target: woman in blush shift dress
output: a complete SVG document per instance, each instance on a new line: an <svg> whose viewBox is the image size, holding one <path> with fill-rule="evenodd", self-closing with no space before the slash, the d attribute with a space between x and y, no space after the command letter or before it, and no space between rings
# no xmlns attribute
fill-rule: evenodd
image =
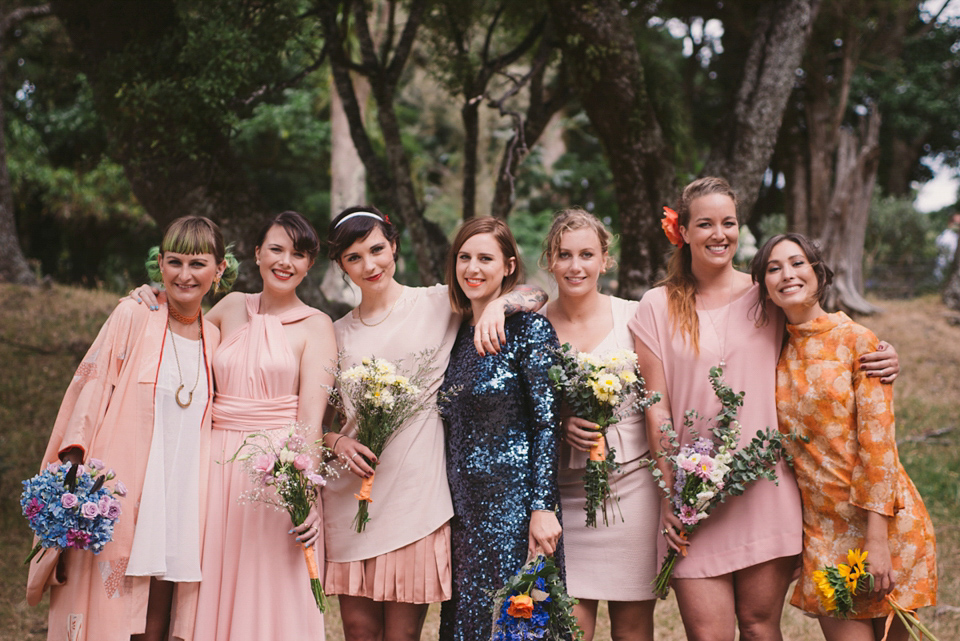
<svg viewBox="0 0 960 641"><path fill-rule="evenodd" d="M491 591L500 589L528 558L538 552L554 556L562 569L564 551L560 543L559 496L556 478L559 399L546 372L557 361L558 342L549 321L537 314L519 313L506 319L506 341L497 355L479 356L474 346L474 328L471 324L491 301L510 289L523 277L516 244L505 222L487 216L465 222L453 242L447 268L451 306L466 318L459 330L443 385L442 411L447 428L447 471L455 512L451 524L453 551L453 597L442 605L440 637L443 641L469 641L490 639L493 619Z"/></svg>

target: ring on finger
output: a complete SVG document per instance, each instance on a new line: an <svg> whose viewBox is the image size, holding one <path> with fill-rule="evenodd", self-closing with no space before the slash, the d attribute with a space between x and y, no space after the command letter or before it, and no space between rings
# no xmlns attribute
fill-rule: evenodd
<svg viewBox="0 0 960 641"><path fill-rule="evenodd" d="M667 528L663 528L662 532L661 532L663 536L667 536L669 532L669 529Z"/></svg>
<svg viewBox="0 0 960 641"><path fill-rule="evenodd" d="M352 460L360 453L356 452L350 457L350 460Z"/></svg>

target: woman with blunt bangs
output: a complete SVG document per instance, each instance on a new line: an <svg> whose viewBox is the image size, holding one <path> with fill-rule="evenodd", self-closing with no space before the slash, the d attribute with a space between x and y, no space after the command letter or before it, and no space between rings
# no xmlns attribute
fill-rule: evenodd
<svg viewBox="0 0 960 641"><path fill-rule="evenodd" d="M442 386L443 401L441 409L447 429L446 466L453 502L452 536L453 596L441 608L440 640L447 641L489 640L492 630L492 591L499 590L529 558L539 553L555 557L562 573L564 565L557 481L558 396L547 373L558 360L556 335L546 318L534 313L516 313L505 320L505 341L496 355L479 355L474 347L475 321L483 316L486 307L511 290L524 276L515 239L504 221L490 216L464 221L452 244L447 263L450 305L462 319Z"/></svg>
<svg viewBox="0 0 960 641"><path fill-rule="evenodd" d="M236 260L226 252L218 226L206 218L189 216L173 221L146 263L151 277L163 282L169 294L156 315L131 300L123 299L107 320L69 385L43 459L43 466L61 461L76 465L96 460L113 470L125 490L113 539L98 556L83 550L50 551L38 562L30 563L28 603L38 603L46 586L51 586L48 640L106 641L151 640L192 637L205 515L212 397L211 362L220 337L217 327L201 315L201 302L207 291L228 289L236 275Z"/></svg>
<svg viewBox="0 0 960 641"><path fill-rule="evenodd" d="M653 641L654 583L658 562L656 542L661 493L649 469L639 463L650 455L642 411L624 417L608 429L606 440L615 451L619 470L610 476L610 484L617 501L609 523L587 528L583 515L587 503L583 478L588 452L598 436L595 423L571 415L563 418L564 441L560 455L560 494L565 516L564 533L568 593L580 601L573 609L587 641L593 640L599 600L607 600L612 637L620 641ZM633 338L626 325L635 314L640 303L602 294L599 289L599 277L616 265L609 253L612 236L600 220L578 207L559 211L545 240L541 261L557 282L558 296L540 311L551 321L561 344L569 343L579 352L587 352L601 357L608 353L634 349Z"/></svg>
<svg viewBox="0 0 960 641"><path fill-rule="evenodd" d="M733 262L740 233L736 195L724 179L705 176L684 188L675 215L671 210L663 224L669 240L676 245L663 283L645 294L629 327L634 336L639 367L651 391L661 393L661 400L646 411L648 438L653 455L662 453L661 427L670 424L685 444L692 440L684 424L685 411L693 409L705 417L715 416L722 407L709 382L710 368L721 367L726 385L746 395L738 416L745 435L777 424L775 370L782 343L783 320L758 327L752 308L757 293L749 275L735 270ZM719 505L687 540L681 523L665 497L661 504L660 558L669 547L684 553L675 565L672 582L688 639L733 641L738 627L743 640L781 640L780 621L784 598L801 549L801 510L799 493L792 470L783 460L776 467L779 484L762 479L748 486L745 493ZM894 354L887 350L862 357L871 374L892 380L899 368ZM656 457L668 489L673 487L673 472L668 460Z"/></svg>
<svg viewBox="0 0 960 641"><path fill-rule="evenodd" d="M203 580L200 586L195 640L324 639L324 624L308 585L310 578L299 543L307 547L316 545L315 554L323 559L321 506L314 505L303 524L292 528L287 513L241 500L243 494L253 489L253 483L240 463L223 464L232 458L252 431L267 431L283 439L294 422L302 423L318 440L337 353L332 323L326 314L301 302L297 291L320 251L318 233L300 213L286 210L266 222L254 240L255 258L264 287L259 294L232 293L217 303L206 317L220 328L223 339L214 357L216 392L213 405L213 437L207 521L202 560ZM141 288L138 294L152 303L148 290Z"/></svg>
<svg viewBox="0 0 960 641"><path fill-rule="evenodd" d="M449 599L452 592L450 558L450 521L453 511L444 461L444 430L437 409L429 409L409 419L395 434L379 458L354 438L357 427L350 416L339 432L325 434L326 443L349 470L329 482L323 490L327 568L324 585L329 594L338 594L345 638L350 641L373 639L406 640L419 639L428 604ZM387 216L372 206L347 208L332 220L328 232L329 256L361 291L359 306L334 323L343 368L353 367L369 356L410 365L419 353L430 351L434 369L427 387L435 401L462 318L450 308L448 286L406 287L395 280L400 232ZM521 287L491 302L478 324L473 346L478 352L496 353L505 340L504 317L517 311L536 311L546 298L541 289ZM371 520L361 534L352 526L361 480L374 473L367 461L377 462L377 481L372 490Z"/></svg>

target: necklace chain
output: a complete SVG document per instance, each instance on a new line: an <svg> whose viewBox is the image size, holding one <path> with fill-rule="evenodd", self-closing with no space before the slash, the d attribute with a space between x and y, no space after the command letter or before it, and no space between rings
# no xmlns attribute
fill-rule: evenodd
<svg viewBox="0 0 960 641"><path fill-rule="evenodd" d="M394 301L389 310L383 318L378 321L374 323L368 323L362 318L362 314L360 306L358 304L357 311L358 318L363 325L367 327L374 327L379 325L383 323L392 313L398 302L400 297L402 296L402 292Z"/></svg>
<svg viewBox="0 0 960 641"><path fill-rule="evenodd" d="M727 333L729 329L729 325L730 307L732 302L733 284L731 278L731 283L728 289L728 293L726 306L726 312L724 324L724 331L722 336L718 329L712 311L707 309L702 310L707 314L718 340L720 355L720 359L719 366L722 368L726 366L725 357L726 353Z"/></svg>
<svg viewBox="0 0 960 641"><path fill-rule="evenodd" d="M171 338L180 384L175 394L175 399L178 405L182 408L186 408L191 405L194 393L198 385L203 349L203 338L202 321L199 326L197 373L193 388L189 390L186 402L182 402L180 398L180 393L184 388L183 375L180 363L176 344L176 340L168 318L168 327L171 333Z"/></svg>

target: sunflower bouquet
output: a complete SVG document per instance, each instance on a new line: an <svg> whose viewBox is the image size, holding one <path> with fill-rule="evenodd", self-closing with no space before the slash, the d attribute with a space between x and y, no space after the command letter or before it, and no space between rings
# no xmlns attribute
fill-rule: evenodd
<svg viewBox="0 0 960 641"><path fill-rule="evenodd" d="M777 431L770 428L758 432L745 447L737 449L741 432L737 416L743 402L744 392L737 393L724 383L721 368L715 367L710 370L709 377L713 390L721 402L721 411L710 420L712 437L701 437L694 427L694 419L704 419L695 409L685 412L684 424L692 438L692 444L680 446L678 434L668 422L660 427L664 449L661 455L667 459L673 470L674 482L672 489L666 486L661 470L653 466L653 474L683 526L681 534L684 538L695 530L714 508L729 497L743 494L748 484L762 478L777 482L775 467L781 458L788 457L783 446L783 436ZM679 553L671 548L664 559L655 581L655 594L660 598L666 598L672 573Z"/></svg>
<svg viewBox="0 0 960 641"><path fill-rule="evenodd" d="M615 447L606 448L606 434L609 427L628 415L641 411L659 400L659 395L646 393L643 380L636 372L636 354L628 350L615 351L601 357L585 352L577 352L570 343L565 343L559 350L560 363L551 367L548 374L551 381L561 394L575 416L595 423L598 437L590 449L583 479L587 496L585 508L587 527L597 527L597 512L601 511L604 524L609 526L607 506L618 501L612 491L608 477L620 467L615 460Z"/></svg>
<svg viewBox="0 0 960 641"><path fill-rule="evenodd" d="M330 396L332 404L347 415L352 415L356 423L355 439L368 448L379 458L392 435L403 427L406 421L433 404L425 390L429 374L435 369L430 363L434 350L428 350L417 355L415 372L409 376L403 375L395 364L387 360L373 357L363 359L359 365L344 370L338 369L336 376L336 385ZM371 494L376 472L369 477L362 480L360 491L354 495L358 502L358 510L354 520L356 531L361 534L370 520L369 505L373 501ZM376 463L363 457L372 468L376 469Z"/></svg>
<svg viewBox="0 0 960 641"><path fill-rule="evenodd" d="M867 551L858 549L848 550L847 563L840 563L835 566L828 566L813 572L812 576L822 606L827 613L843 619L855 614L854 599L856 595L873 591L875 583L874 577L868 570ZM902 606L888 593L885 597L892 609L886 625L888 631L893 615L898 617L914 641L928 640L937 641L936 637L920 622L915 613Z"/></svg>
<svg viewBox="0 0 960 641"><path fill-rule="evenodd" d="M272 430L268 432L256 432L247 436L238 450L228 462L240 461L253 482L253 488L241 494L241 500L266 504L288 513L294 525L301 525L318 499L320 490L326 483L326 477L337 473L324 462L325 452L321 442L308 440L307 430L301 423L295 423L284 430ZM321 583L318 562L313 548L301 545L310 578L311 589L320 612L325 612L328 602Z"/></svg>

